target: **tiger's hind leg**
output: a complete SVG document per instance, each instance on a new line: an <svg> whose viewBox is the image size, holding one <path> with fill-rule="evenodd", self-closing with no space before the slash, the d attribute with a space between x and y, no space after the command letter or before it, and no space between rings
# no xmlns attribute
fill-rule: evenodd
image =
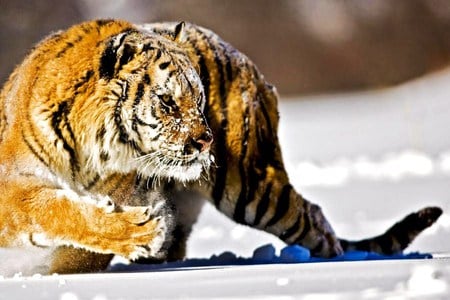
<svg viewBox="0 0 450 300"><path fill-rule="evenodd" d="M249 134L254 136L254 149L248 159L248 168L243 177L247 178L249 189L244 205L238 200L233 215L234 219L274 234L288 244L299 244L310 249L313 255L325 257L332 257L343 253L340 242L319 206L306 200L292 187L285 169L278 137L278 96L273 87L265 83L258 85L255 98L259 103L254 112L254 131ZM254 192L249 191L254 188Z"/></svg>
<svg viewBox="0 0 450 300"><path fill-rule="evenodd" d="M333 257L342 254L343 252L340 242L319 206L310 202L302 197L292 186L289 182L283 169L274 170L273 166L267 166L267 172L265 176L259 178L258 183L254 185L256 188L253 200L244 206L241 202L237 201L232 217L236 221L266 231L275 235L288 244L298 244L310 249L312 254L316 256L327 257Z"/></svg>
<svg viewBox="0 0 450 300"><path fill-rule="evenodd" d="M218 158L218 167L215 174L215 182L211 195L217 208L236 221L268 232L277 236L288 244L299 244L310 249L312 254L316 256L329 257L340 255L345 250L358 249L388 254L401 252L420 232L435 222L442 212L441 208L429 207L410 215L390 228L386 233L376 237L360 241L350 241L338 239L319 206L308 201L295 191L289 181L283 162L277 134L278 120L277 107L277 97L274 91L267 85L260 85L254 95L252 105L246 108L251 113L245 114L238 105L230 106L228 112L229 116L247 116L248 121L242 124L249 124L246 134L242 134L237 127L228 134L227 139L233 141L241 140L242 146L237 151L233 152L233 147L229 146L228 156L226 160ZM239 124L239 119L232 122Z"/></svg>
<svg viewBox="0 0 450 300"><path fill-rule="evenodd" d="M253 99L242 106L242 91L238 89L236 95L230 92L227 110L229 126L234 126L224 133L220 123L216 121L211 123L216 136L215 156L217 156L217 168L213 169L214 184L210 192L212 200L217 208L237 222L261 229L277 236L288 244L299 244L311 249L313 254L326 257L336 256L343 252L339 241L319 206L311 203L298 194L290 183L283 162L277 133L278 125L277 96L275 91L269 84L261 83L256 85L252 81L244 88L246 99ZM225 145L216 145L225 141ZM225 138L220 136L221 131Z"/></svg>
<svg viewBox="0 0 450 300"><path fill-rule="evenodd" d="M114 255L112 254L104 254L96 253L82 249L68 246L63 246L57 248L52 254L50 263L49 274L55 274L53 273L64 274L95 272L102 271L107 268Z"/></svg>

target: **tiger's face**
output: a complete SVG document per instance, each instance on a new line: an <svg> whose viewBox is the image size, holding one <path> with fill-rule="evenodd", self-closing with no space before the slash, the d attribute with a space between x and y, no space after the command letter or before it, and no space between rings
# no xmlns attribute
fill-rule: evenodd
<svg viewBox="0 0 450 300"><path fill-rule="evenodd" d="M212 133L206 122L203 112L206 99L200 79L186 53L172 41L162 37L143 34L139 32L126 32L113 37L108 43L101 57L100 74L107 83L109 94L107 98L114 102L112 118L117 133L112 142L128 148L127 152L132 156L128 163L134 166L137 172L146 176L172 178L185 181L198 179L203 169L208 169L211 161L209 150L213 140Z"/></svg>

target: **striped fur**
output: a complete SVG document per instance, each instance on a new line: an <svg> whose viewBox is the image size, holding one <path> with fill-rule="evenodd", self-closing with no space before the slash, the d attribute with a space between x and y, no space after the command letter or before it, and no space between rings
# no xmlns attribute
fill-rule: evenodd
<svg viewBox="0 0 450 300"><path fill-rule="evenodd" d="M357 242L338 239L318 206L304 199L291 185L283 165L277 134L278 122L277 93L248 58L207 29L190 24L161 23L138 26L119 20L98 20L77 25L65 31L53 34L35 47L11 76L0 95L0 156L2 177L0 187L1 196L0 225L4 233L0 237L0 247L46 247L51 252L48 272L77 272L98 270L105 267L114 253L131 259L144 258L154 261L181 259L185 253L185 244L205 198L209 200L222 212L237 222L270 232L289 244L301 244L311 249L314 254L327 257L337 255L348 249L367 249L385 253L400 252L424 229L432 224L441 214L440 208L427 208L409 216L379 237Z"/></svg>

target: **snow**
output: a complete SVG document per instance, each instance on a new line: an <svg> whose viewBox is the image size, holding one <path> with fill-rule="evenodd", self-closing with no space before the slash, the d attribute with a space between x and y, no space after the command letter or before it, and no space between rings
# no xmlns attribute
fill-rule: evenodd
<svg viewBox="0 0 450 300"><path fill-rule="evenodd" d="M301 101L280 102L281 118L280 136L287 167L293 184L306 198L321 205L340 237L355 239L378 234L408 213L427 205L441 206L445 211L436 225L424 232L406 251L432 252L435 259L420 259L278 264L244 265L239 263L239 257L252 257L262 261L275 256L286 258L308 254L301 249L289 248L281 255L284 244L271 235L236 224L219 213L209 204L204 207L188 246L188 264L158 267L126 265L118 258L107 273L84 275L25 276L11 270L27 266L28 257L2 249L1 258L0 299L160 299L165 298L270 299L447 299L450 294L450 188L450 138L448 132L450 125L450 69L394 88L365 92L304 97ZM194 261L210 264L195 265ZM352 253L357 256L365 253Z"/></svg>
<svg viewBox="0 0 450 300"><path fill-rule="evenodd" d="M449 293L450 267L448 261L438 260L402 260L400 261L377 261L271 265L263 265L181 269L160 271L131 273L112 273L85 275L45 276L39 279L25 277L20 280L8 279L1 282L0 299L156 299L178 298L191 299L240 299L244 298L257 299L446 299ZM60 286L58 277L64 277L66 284Z"/></svg>

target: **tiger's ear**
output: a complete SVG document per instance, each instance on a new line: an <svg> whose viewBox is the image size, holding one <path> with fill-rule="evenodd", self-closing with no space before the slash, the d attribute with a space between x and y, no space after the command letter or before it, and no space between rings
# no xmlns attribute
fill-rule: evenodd
<svg viewBox="0 0 450 300"><path fill-rule="evenodd" d="M113 37L108 41L100 59L100 63L99 70L100 76L109 80L114 77L117 72L126 64L131 60L132 60L136 52L137 45L135 41L131 40L126 40L127 36L128 36L134 32L128 31L119 34Z"/></svg>
<svg viewBox="0 0 450 300"><path fill-rule="evenodd" d="M186 36L184 30L185 26L185 22L183 21L179 23L175 26L174 33L174 41L180 43L181 43L185 42L186 38Z"/></svg>

